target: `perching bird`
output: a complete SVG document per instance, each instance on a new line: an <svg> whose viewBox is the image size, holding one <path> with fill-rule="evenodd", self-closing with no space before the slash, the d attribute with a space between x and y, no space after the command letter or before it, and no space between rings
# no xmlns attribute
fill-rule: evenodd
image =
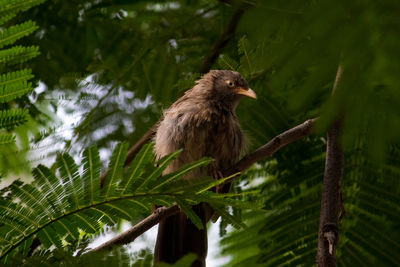
<svg viewBox="0 0 400 267"><path fill-rule="evenodd" d="M191 173L184 179L209 176L220 178L218 174L230 167L238 160L245 146L244 140L235 111L240 99L244 96L256 98L255 92L249 88L248 83L236 72L225 70L212 70L201 78L193 88L189 90L168 109L164 113L156 132L155 141L155 153L157 158L161 158L179 149L184 149L180 155L166 170L164 174L170 173L187 164L205 157L216 159L207 167L201 168ZM207 237L206 224L214 213L206 203L200 203L192 208L201 219L205 229L199 230L182 212L162 220L159 224L157 240L154 255L154 263L161 262L174 263L187 253L196 253L198 258L192 266L204 266L207 253Z"/></svg>

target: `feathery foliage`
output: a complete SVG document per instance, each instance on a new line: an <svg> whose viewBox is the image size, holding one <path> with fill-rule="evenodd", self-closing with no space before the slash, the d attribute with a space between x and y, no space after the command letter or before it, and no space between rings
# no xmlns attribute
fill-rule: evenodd
<svg viewBox="0 0 400 267"><path fill-rule="evenodd" d="M155 168L151 144L145 145L135 159L131 167L125 173L123 167L126 156L127 144L118 144L115 149L110 161L108 174L104 186L100 187L100 165L99 154L96 147L90 147L85 150L82 162L79 167L69 154L59 154L56 164L58 170L57 174L43 165L39 166L33 170L34 182L26 185L17 180L3 191L4 195L0 203L0 257L5 262L17 251L25 256L33 237L37 236L46 249L53 245L58 248L62 247L62 240L75 240L79 238L79 230L89 233L96 233L102 229L103 224L114 225L121 219L132 220L141 214L150 214L153 204L169 206L176 202L194 223L201 228L200 219L191 211L190 206L201 201L217 205L229 205L255 208L254 204L243 203L206 191L210 188L222 182L215 182L212 178L202 179L201 187L197 182L192 186L181 178L194 169L208 164L212 159L203 159L183 167L175 172L161 177L162 172L179 155L180 151L167 156L159 161ZM243 225L235 221L235 225ZM185 191L181 190L185 184Z"/></svg>
<svg viewBox="0 0 400 267"><path fill-rule="evenodd" d="M5 65L8 66L22 63L31 59L39 55L39 50L37 46L24 47L22 46L14 46L8 49L6 49L0 50L0 63Z"/></svg>
<svg viewBox="0 0 400 267"><path fill-rule="evenodd" d="M1 0L0 4L0 107L0 144L4 149L0 149L0 171L6 173L9 167L7 162L16 161L16 157L25 158L21 155L11 154L9 150L16 150L15 142L17 136L10 134L10 131L15 131L17 127L28 121L28 110L26 110L26 103L18 100L32 91L32 82L27 82L33 78L31 69L27 68L23 68L22 64L40 54L37 46L31 46L13 45L22 38L31 34L39 27L31 20L20 23L10 22L17 14L45 1L43 0ZM17 108L22 106L24 110Z"/></svg>
<svg viewBox="0 0 400 267"><path fill-rule="evenodd" d="M0 32L0 48L2 48L7 45L12 44L19 39L30 34L35 31L38 27L37 26L33 21L28 21L23 23L4 29Z"/></svg>
<svg viewBox="0 0 400 267"><path fill-rule="evenodd" d="M222 240L223 253L232 256L232 260L226 266L234 266L258 265L267 266L309 266L315 264L320 206L321 178L323 174L324 160L323 143L317 140L310 140L302 144L292 145L286 150L279 153L276 160L268 162L265 169L268 175L261 187L264 200L264 208L268 211L264 214L251 212L243 215L248 226L246 229L232 233ZM398 184L389 188L384 185L389 181L398 178L399 169L398 148L391 151L392 165L374 163L369 161L364 149L359 143L353 152L346 154L348 162L345 166L345 175L343 179L343 199L346 213L340 225L340 232L337 257L338 266L361 266L371 264L378 266L395 266L400 263L399 252L400 248L395 241L399 237L399 233L390 229L398 226L399 202L398 196L400 188ZM248 177L260 175L258 171Z"/></svg>
<svg viewBox="0 0 400 267"><path fill-rule="evenodd" d="M102 151L110 152L115 142L126 141L133 145L158 119L162 111L193 85L205 55L214 48L214 41L220 38L239 2L245 2L246 6L235 34L225 39L226 43L213 67L241 71L258 97L257 101L242 101L237 110L242 127L248 132L253 148L260 146L276 135L309 118L320 117L316 136L286 147L265 163L261 163L244 174L234 188L238 193L253 185L258 190L257 199L246 195L249 201L262 201L269 212L265 214L233 210L233 218L223 217L223 222L241 219L253 227L227 235L224 253L233 257L230 265L309 266L314 264L325 147L324 131L341 110L345 113L343 144L346 149L343 189L346 214L340 227L337 255L338 263L344 266L364 266L370 264L386 266L399 265L399 248L395 241L399 239L398 210L399 181L398 177L399 95L399 22L397 18L400 8L398 1L386 0L372 2L356 1L239 1L181 0L167 1L86 0L82 1L50 1L34 10L29 16L21 14L20 19L38 21L41 33L18 40L26 51L8 48L0 51L0 61L10 68L38 52L27 48L37 42L44 52L32 62L36 77L46 85L46 93L55 93L54 100L48 102L53 110L64 109L75 117L81 117L81 122L73 126L74 138L66 141L73 147L86 147L81 144L97 144ZM129 188L150 189L153 184L143 176L148 169L136 161L117 188L126 195ZM103 194L117 194L114 187L92 194L91 186L99 182L94 170L83 172L85 198L93 201ZM200 178L191 184L184 180L173 181L182 193L192 187L204 188ZM343 64L343 75L335 95L330 97L338 62ZM61 178L67 181L77 176L75 172ZM67 196L74 207L83 203ZM111 176L106 182L110 186L118 180ZM75 184L71 184L68 190L80 192ZM32 1L5 1L11 3L27 3ZM126 152L122 151L113 156L114 160ZM59 136L58 130L47 134ZM85 158L93 155L86 151ZM226 210L218 206L221 214ZM44 99L44 92L37 98Z"/></svg>
<svg viewBox="0 0 400 267"><path fill-rule="evenodd" d="M73 255L75 251L70 249L57 249L51 252L49 251L41 251L33 256L23 261L19 259L14 260L21 266L54 266L54 265L67 267L84 266L90 266L94 267L103 266L105 267L110 266L118 266L123 267L123 266L160 267L188 267L196 258L194 254L189 254L173 264L160 263L153 266L152 258L153 259L151 252L147 250L142 250L136 253L130 253L122 247L119 248L115 248L111 251L103 251L92 253L86 253L82 255L78 251L78 255L74 256Z"/></svg>
<svg viewBox="0 0 400 267"><path fill-rule="evenodd" d="M15 136L11 134L4 134L0 135L0 145L8 144L16 142L15 141Z"/></svg>
<svg viewBox="0 0 400 267"><path fill-rule="evenodd" d="M31 91L31 83L28 83L27 80L33 77L29 69L24 69L26 70L17 71L5 74L0 77L0 87L2 91L0 91L0 103L8 102L14 99L22 96Z"/></svg>
<svg viewBox="0 0 400 267"><path fill-rule="evenodd" d="M247 73L251 86L257 89L259 105L239 106L239 112L248 112L243 123L251 132L253 143L260 145L277 134L310 117L321 116L317 129L319 134L340 111L344 111L345 124L342 139L345 150L345 168L343 180L343 199L346 213L340 225L337 261L339 266L397 266L400 262L399 246L393 244L399 234L397 216L399 208L397 195L400 187L398 176L400 163L397 159L398 141L392 137L393 131L398 131L399 110L395 103L389 100L398 98L393 80L398 80L398 75L381 69L385 65L397 70L398 63L388 57L396 57L399 39L395 37L393 29L399 29L400 25L391 19L390 10L399 10L400 6L394 1L385 1L372 8L357 1L351 4L325 1L294 3L270 3L255 1L256 8L249 12L247 42L239 41L238 52L221 57L229 60L219 60L218 64L223 67L234 66L243 73ZM247 213L242 215L249 227L242 231L230 234L222 241L223 253L233 258L226 266L310 266L315 264L320 206L321 189L325 152L324 139L313 138L301 144L292 144L275 155L257 172L250 170L245 177L245 181L262 178L260 197L264 199L266 214ZM344 63L343 77L335 94L331 97L332 86L339 61ZM381 53L383 47L389 48ZM377 17L386 17L378 21ZM257 88L263 88L260 94Z"/></svg>
<svg viewBox="0 0 400 267"><path fill-rule="evenodd" d="M40 4L44 2L46 0L2 0L0 3L0 24L2 24L10 20L16 16L18 12L27 10L28 9L32 7Z"/></svg>
<svg viewBox="0 0 400 267"><path fill-rule="evenodd" d="M27 112L21 109L8 109L10 110L6 110L0 111L0 128L12 129L12 128L20 125L27 121Z"/></svg>
<svg viewBox="0 0 400 267"><path fill-rule="evenodd" d="M43 249L35 251L31 257L25 258L18 254L12 259L13 265L24 266L54 266L54 265L67 267L84 266L136 266L149 267L153 266L153 259L151 251L147 249L143 249L133 253L122 247L114 247L110 250L93 252L87 253L90 240L87 236L83 236L81 239L70 243L62 248L57 248L51 251L49 250ZM159 267L163 266L186 267L196 258L191 254L186 256L179 261L172 265L161 264L155 265Z"/></svg>

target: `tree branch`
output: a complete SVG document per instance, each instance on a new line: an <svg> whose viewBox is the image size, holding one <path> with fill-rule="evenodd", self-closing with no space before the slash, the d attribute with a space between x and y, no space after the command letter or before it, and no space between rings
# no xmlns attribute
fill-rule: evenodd
<svg viewBox="0 0 400 267"><path fill-rule="evenodd" d="M232 167L224 171L224 176L229 176L235 173L244 171L249 168L252 164L269 157L273 155L276 151L288 144L307 136L311 133L312 127L317 119L316 118L310 119L276 136L271 140L267 143L244 157Z"/></svg>
<svg viewBox="0 0 400 267"><path fill-rule="evenodd" d="M236 8L225 29L217 41L213 45L208 52L204 58L201 68L199 69L199 73L204 73L208 72L217 59L222 49L226 46L229 41L233 36L236 30L238 24L244 12L244 7L245 6L241 5Z"/></svg>
<svg viewBox="0 0 400 267"><path fill-rule="evenodd" d="M168 208L164 207L160 207L155 210L152 214L141 221L130 229L106 242L90 251L91 252L99 251L106 249L111 249L115 245L123 245L132 242L139 236L157 224L158 224L161 219L170 216L179 212L180 210L179 206L175 205Z"/></svg>
<svg viewBox="0 0 400 267"><path fill-rule="evenodd" d="M249 168L252 164L272 156L276 151L288 144L307 136L311 133L313 125L315 124L316 119L309 119L303 123L288 130L280 134L264 145L254 151L243 158L233 166L223 173L227 176L231 175L235 173L244 171ZM162 219L179 212L180 208L176 205L168 208L164 207L157 208L152 214L141 221L130 229L122 233L115 237L92 250L93 251L97 251L105 249L109 249L114 245L122 245L127 244L135 240L139 236L157 224Z"/></svg>
<svg viewBox="0 0 400 267"><path fill-rule="evenodd" d="M341 182L343 174L344 162L344 157L340 142L340 138L342 127L342 117L340 114L339 116L329 129L327 135L327 147L325 169L323 183L319 229L318 236L318 247L316 259L318 267L331 267L336 266L335 254L339 236L338 233L338 224L340 205L342 204L340 199L341 189ZM342 66L339 65L336 76L335 82L333 88L333 92L335 91L342 74Z"/></svg>

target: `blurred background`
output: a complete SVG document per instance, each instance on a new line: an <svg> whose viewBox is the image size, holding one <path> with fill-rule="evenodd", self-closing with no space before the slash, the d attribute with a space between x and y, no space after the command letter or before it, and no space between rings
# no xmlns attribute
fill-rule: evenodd
<svg viewBox="0 0 400 267"><path fill-rule="evenodd" d="M163 110L194 85L194 81L210 69L229 69L239 71L258 95L257 101L243 100L237 111L242 126L250 140L249 152L262 145L278 134L310 118L320 117L314 133L309 137L283 148L272 157L257 164L235 181L234 192L258 189L261 194L245 197L251 201L263 202L265 213L231 210L232 214L243 221L249 228L234 230L223 220L214 225L210 237L210 258L224 258L208 266L255 266L310 266L315 264L322 180L325 161L326 140L325 133L331 122L340 114L344 114L344 124L341 141L345 151L345 169L343 181L343 195L346 214L341 224L337 260L339 266L400 266L400 260L400 165L399 135L400 130L400 3L394 0L368 1L273 1L186 0L168 1L113 0L71 1L49 0L15 17L10 23L32 20L39 26L34 34L19 40L17 44L39 46L40 55L25 64L32 69L33 92L17 100L1 104L2 108L19 107L30 112L27 124L7 130L16 133L17 143L0 146L0 167L3 187L16 177L22 177L29 182L31 169L41 163L52 168L57 152L67 151L79 159L84 148L95 143L99 148L104 171L112 150L118 142L126 141L132 146L158 121ZM343 75L333 96L332 89L339 63L343 68ZM142 248L152 249L151 241L144 239ZM112 232L117 232L124 228L122 221ZM13 67L0 66L2 73Z"/></svg>

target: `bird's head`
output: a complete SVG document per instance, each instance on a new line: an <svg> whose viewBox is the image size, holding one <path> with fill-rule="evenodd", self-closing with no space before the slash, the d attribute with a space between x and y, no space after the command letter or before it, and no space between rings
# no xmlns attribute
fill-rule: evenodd
<svg viewBox="0 0 400 267"><path fill-rule="evenodd" d="M200 84L204 91L204 88L210 96L217 101L222 101L226 104L231 105L235 108L239 101L243 96L251 97L256 99L257 97L255 93L249 86L247 82L238 72L226 70L212 70L201 78L198 82L199 86Z"/></svg>

